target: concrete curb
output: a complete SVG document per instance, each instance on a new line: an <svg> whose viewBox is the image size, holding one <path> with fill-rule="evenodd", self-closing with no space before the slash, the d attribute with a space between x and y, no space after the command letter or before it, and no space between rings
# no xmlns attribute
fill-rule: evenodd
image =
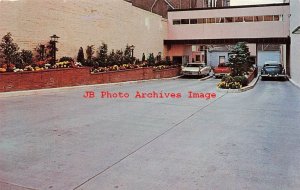
<svg viewBox="0 0 300 190"><path fill-rule="evenodd" d="M204 81L208 79L214 77L212 76L209 76L199 79L199 81Z"/></svg>
<svg viewBox="0 0 300 190"><path fill-rule="evenodd" d="M260 77L260 75L257 76L257 77L252 80L250 84L246 86L241 88L242 89L222 89L217 87L217 91L221 92L232 93L239 93L247 91L254 88L254 87L257 83Z"/></svg>
<svg viewBox="0 0 300 190"><path fill-rule="evenodd" d="M72 86L68 87L52 88L42 89L30 90L20 91L2 92L0 92L0 98L10 97L23 96L36 95L40 95L52 93L62 92L66 90L82 88L91 87L95 87L111 85L115 85L128 84L145 82L161 80L174 80L180 77L181 76L175 76L177 77L165 78L155 79L143 80L131 81L112 83L97 84L89 85Z"/></svg>
<svg viewBox="0 0 300 190"><path fill-rule="evenodd" d="M293 85L300 89L300 85L295 82L295 81L290 78L287 78Z"/></svg>

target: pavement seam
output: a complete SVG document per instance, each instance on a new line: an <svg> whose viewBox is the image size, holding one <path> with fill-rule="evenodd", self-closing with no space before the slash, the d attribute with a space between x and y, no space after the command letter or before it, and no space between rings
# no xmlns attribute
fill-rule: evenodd
<svg viewBox="0 0 300 190"><path fill-rule="evenodd" d="M228 93L224 93L224 94L214 100L206 105L197 110L190 115L185 118L171 127L166 130L157 136L139 147L122 158L106 168L100 172L91 177L74 188L72 189L75 190L76 190L84 185L90 181L94 179L110 169L120 163L127 158L134 154L140 150L153 142L169 132L178 126L192 117L199 112L203 110L212 104L226 95Z"/></svg>

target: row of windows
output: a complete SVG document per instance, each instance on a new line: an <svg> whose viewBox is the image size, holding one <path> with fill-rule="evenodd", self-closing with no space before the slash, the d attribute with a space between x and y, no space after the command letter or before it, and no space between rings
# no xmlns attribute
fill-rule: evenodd
<svg viewBox="0 0 300 190"><path fill-rule="evenodd" d="M252 22L271 21L282 21L283 19L283 15L266 15L262 16L248 16L232 17L228 17L210 18L206 18L188 19L174 19L173 21L173 25L188 24L197 24L216 23L224 23L243 22Z"/></svg>

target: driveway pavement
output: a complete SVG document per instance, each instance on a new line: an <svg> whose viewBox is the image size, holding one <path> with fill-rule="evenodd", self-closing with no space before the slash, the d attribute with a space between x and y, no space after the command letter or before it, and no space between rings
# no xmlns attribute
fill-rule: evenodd
<svg viewBox="0 0 300 190"><path fill-rule="evenodd" d="M194 79L176 79L144 82L80 87L76 88L40 91L25 95L18 93L10 95L0 96L1 107L0 112L0 190L29 188L34 189L77 190L111 190L115 189L132 190L202 190L234 189L295 190L300 188L300 90L289 82L275 81L259 81L254 89L243 93L228 94L215 91L218 80L212 79L201 81ZM150 93L180 93L182 98L133 98L137 91ZM130 97L113 99L99 97L101 91L129 93ZM216 93L216 97L207 100L202 98L188 98L188 91L208 93ZM86 91L95 91L96 98L82 98Z"/></svg>

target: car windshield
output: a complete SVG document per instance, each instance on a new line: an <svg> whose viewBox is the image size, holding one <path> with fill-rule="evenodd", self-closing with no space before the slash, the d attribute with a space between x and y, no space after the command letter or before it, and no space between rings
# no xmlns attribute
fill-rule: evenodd
<svg viewBox="0 0 300 190"><path fill-rule="evenodd" d="M187 64L186 67L203 67L203 64Z"/></svg>
<svg viewBox="0 0 300 190"><path fill-rule="evenodd" d="M221 63L217 66L220 67L229 67L229 64L227 63Z"/></svg>

